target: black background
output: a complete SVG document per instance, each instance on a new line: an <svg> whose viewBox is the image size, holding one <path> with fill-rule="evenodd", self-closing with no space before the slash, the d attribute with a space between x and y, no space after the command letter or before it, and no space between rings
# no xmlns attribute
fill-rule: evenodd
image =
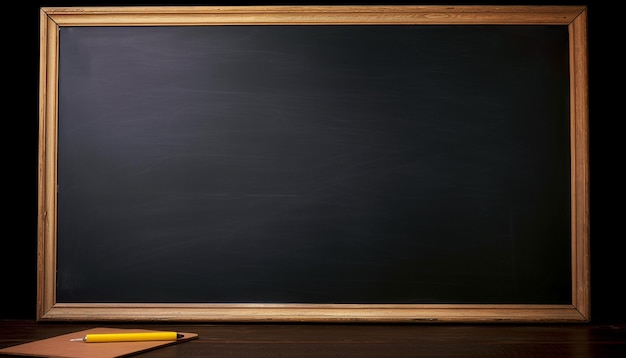
<svg viewBox="0 0 626 358"><path fill-rule="evenodd" d="M0 318L18 318L31 319L35 318L37 259L37 159L38 135L39 6L156 5L152 3L107 2L103 3L47 2L47 3L18 4L7 15L17 15L18 19L8 29L8 41L5 48L9 64L5 73L5 94L8 106L5 117L5 155L8 160L4 170L4 178L10 180L5 187L6 197L5 231L0 260L3 274L1 294ZM623 237L622 230L618 230L620 221L614 221L620 210L610 203L619 203L620 187L612 173L619 164L616 140L618 133L614 127L621 119L619 112L612 111L610 105L611 91L598 87L597 63L601 63L604 69L610 68L611 56L602 57L613 52L609 38L617 33L617 23L606 19L610 14L617 15L612 6L589 5L590 114L591 172L591 224L592 320L599 322L611 322L624 321L623 301L618 295L623 272L620 248ZM261 5L256 3L188 3L186 5ZM302 3L275 3L265 5L298 4ZM346 5L367 3L345 2ZM566 4L585 4L578 2L570 2ZM478 4L494 5L499 3L483 3ZM446 2L438 4L463 4ZM618 74L612 74L609 79L613 78Z"/></svg>

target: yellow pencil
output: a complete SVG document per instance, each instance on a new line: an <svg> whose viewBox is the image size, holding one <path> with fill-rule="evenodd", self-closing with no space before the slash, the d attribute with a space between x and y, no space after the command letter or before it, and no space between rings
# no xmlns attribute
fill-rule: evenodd
<svg viewBox="0 0 626 358"><path fill-rule="evenodd" d="M116 333L88 334L81 338L72 339L69 341L79 341L89 343L118 342L145 341L153 341L176 340L183 337L183 334L176 332L136 332L134 333Z"/></svg>

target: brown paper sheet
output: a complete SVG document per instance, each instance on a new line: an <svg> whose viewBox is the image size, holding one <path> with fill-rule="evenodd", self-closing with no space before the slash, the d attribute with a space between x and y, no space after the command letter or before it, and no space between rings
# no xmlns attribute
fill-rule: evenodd
<svg viewBox="0 0 626 358"><path fill-rule="evenodd" d="M188 341L198 338L198 334L194 333L177 332L183 334L183 338L178 339L175 341L150 341L128 342L89 343L81 342L73 342L69 339L82 338L87 334L100 333L120 333L143 332L154 332L154 330L136 329L129 329L107 328L102 327L79 331L72 333L4 348L0 350L0 354L21 356L38 357L63 358L113 358L124 357L159 348Z"/></svg>

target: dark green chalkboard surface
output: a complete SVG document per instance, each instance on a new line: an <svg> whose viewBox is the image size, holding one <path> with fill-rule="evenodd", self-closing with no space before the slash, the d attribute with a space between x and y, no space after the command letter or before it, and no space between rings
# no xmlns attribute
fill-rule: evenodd
<svg viewBox="0 0 626 358"><path fill-rule="evenodd" d="M451 304L572 306L572 171L570 34L566 25L516 25L304 24L250 26L66 26L58 32L58 113L56 265L55 284L56 304L131 304L408 305Z"/></svg>

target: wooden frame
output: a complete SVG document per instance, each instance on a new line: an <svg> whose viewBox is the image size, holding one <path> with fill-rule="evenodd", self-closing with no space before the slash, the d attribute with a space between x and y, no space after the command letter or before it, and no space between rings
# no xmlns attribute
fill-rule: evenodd
<svg viewBox="0 0 626 358"><path fill-rule="evenodd" d="M40 106L38 220L38 268L37 319L43 321L71 320L76 321L208 321L313 322L580 322L590 320L589 246L588 84L587 63L587 9L582 6L253 6L231 7L182 7L122 7L42 8L40 19ZM477 304L191 304L184 303L158 304L57 303L55 294L57 195L57 101L59 28L66 26L117 26L226 25L284 24L452 24L459 25L482 24L560 25L569 27L570 73L571 198L572 296L571 305Z"/></svg>

